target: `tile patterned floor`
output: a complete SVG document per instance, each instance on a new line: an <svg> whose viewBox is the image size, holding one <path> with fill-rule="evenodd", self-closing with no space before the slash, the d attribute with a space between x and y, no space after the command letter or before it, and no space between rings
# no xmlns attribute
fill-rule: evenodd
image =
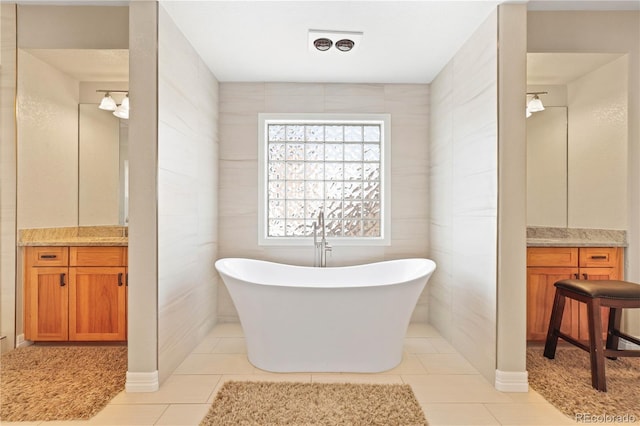
<svg viewBox="0 0 640 426"><path fill-rule="evenodd" d="M404 383L410 384L427 417L430 426L449 425L533 425L538 426L575 424L573 420L563 415L534 391L527 393L500 393L488 382L429 325L412 323L407 334L403 361L395 369L379 374L331 374L325 373L283 374L269 373L253 367L247 360L243 334L239 324L220 324L204 339L155 393L119 393L105 409L88 421L3 423L3 425L159 425L197 426L208 410L219 387L227 380L257 380L317 382Z"/></svg>

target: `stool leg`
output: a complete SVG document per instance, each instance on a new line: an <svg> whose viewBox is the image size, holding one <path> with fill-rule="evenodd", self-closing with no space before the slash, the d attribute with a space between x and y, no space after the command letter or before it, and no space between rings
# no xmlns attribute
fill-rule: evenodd
<svg viewBox="0 0 640 426"><path fill-rule="evenodd" d="M565 304L565 297L561 289L556 289L552 311L543 355L549 359L554 359L558 340L558 331L560 330Z"/></svg>
<svg viewBox="0 0 640 426"><path fill-rule="evenodd" d="M622 312L622 308L617 308L611 307L609 312L608 325L606 347L608 349L618 349L619 341L619 337L613 331L620 331L620 327ZM607 357L613 360L617 359L617 357Z"/></svg>
<svg viewBox="0 0 640 426"><path fill-rule="evenodd" d="M604 357L604 343L602 337L601 308L599 298L593 298L587 302L587 308L589 335L589 342L592 382L592 386L596 389L600 391L606 392L606 383Z"/></svg>

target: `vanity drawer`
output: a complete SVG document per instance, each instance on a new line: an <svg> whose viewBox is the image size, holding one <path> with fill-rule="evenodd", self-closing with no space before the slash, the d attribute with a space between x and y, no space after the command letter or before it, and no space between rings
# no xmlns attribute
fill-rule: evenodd
<svg viewBox="0 0 640 426"><path fill-rule="evenodd" d="M68 266L68 261L69 251L68 247L52 247L29 247L27 251L29 258L26 262L31 266L41 267L54 266Z"/></svg>
<svg viewBox="0 0 640 426"><path fill-rule="evenodd" d="M527 266L532 267L578 267L578 255L579 249L576 247L531 247L527 249Z"/></svg>
<svg viewBox="0 0 640 426"><path fill-rule="evenodd" d="M621 249L616 247L589 247L585 248L580 248L579 257L579 267L618 267L620 260L620 253Z"/></svg>
<svg viewBox="0 0 640 426"><path fill-rule="evenodd" d="M119 266L127 266L127 255L125 247L101 246L92 246L90 247L70 247L70 266L94 266L98 267Z"/></svg>

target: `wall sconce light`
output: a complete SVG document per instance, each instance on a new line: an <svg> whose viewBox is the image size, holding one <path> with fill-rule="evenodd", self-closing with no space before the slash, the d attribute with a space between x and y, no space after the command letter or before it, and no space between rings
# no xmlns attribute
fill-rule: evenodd
<svg viewBox="0 0 640 426"><path fill-rule="evenodd" d="M530 117L533 113L542 111L545 109L543 104L538 95L545 95L549 92L527 92L526 95L533 95L533 98L527 103L526 110L526 118Z"/></svg>
<svg viewBox="0 0 640 426"><path fill-rule="evenodd" d="M98 108L104 110L111 111L115 111L115 110L117 106L115 100L111 97L110 92L106 92L104 97L102 99L100 104Z"/></svg>
<svg viewBox="0 0 640 426"><path fill-rule="evenodd" d="M98 108L103 110L112 111L115 116L119 118L125 119L129 119L129 104L128 91L116 90L95 90L98 92L105 93ZM120 105L117 105L114 99L112 98L111 93L124 93L125 95Z"/></svg>

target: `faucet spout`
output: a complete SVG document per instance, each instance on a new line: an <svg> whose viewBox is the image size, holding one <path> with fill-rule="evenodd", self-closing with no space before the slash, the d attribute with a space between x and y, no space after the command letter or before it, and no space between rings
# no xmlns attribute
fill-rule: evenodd
<svg viewBox="0 0 640 426"><path fill-rule="evenodd" d="M320 210L317 222L313 222L314 252L314 266L326 267L327 253L332 250L326 239L326 232L325 219L323 210ZM320 239L318 242L318 230L321 230Z"/></svg>

